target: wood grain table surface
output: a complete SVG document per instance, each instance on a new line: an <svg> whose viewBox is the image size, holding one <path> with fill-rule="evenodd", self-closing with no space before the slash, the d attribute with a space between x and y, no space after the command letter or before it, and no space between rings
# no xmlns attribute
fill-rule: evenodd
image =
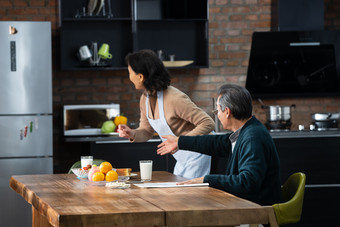
<svg viewBox="0 0 340 227"><path fill-rule="evenodd" d="M273 216L272 208L262 206L210 187L149 188L140 188L134 185L127 189L114 189L103 186L93 185L86 181L77 179L74 174L51 174L49 175L28 175L12 176L10 180L10 187L32 205L32 226L159 226L230 226L242 224L267 224ZM153 171L152 182L177 182L185 179L164 171ZM139 176L130 180L138 180Z"/></svg>

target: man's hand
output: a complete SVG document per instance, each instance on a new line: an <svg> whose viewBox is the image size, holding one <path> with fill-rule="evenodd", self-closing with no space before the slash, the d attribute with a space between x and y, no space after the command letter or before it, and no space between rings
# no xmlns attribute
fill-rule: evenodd
<svg viewBox="0 0 340 227"><path fill-rule="evenodd" d="M157 154L162 155L168 154L169 153L173 154L174 153L178 150L178 137L170 135L166 135L168 136L163 136L161 137L167 139L156 147L158 147L157 152Z"/></svg>
<svg viewBox="0 0 340 227"><path fill-rule="evenodd" d="M196 178L189 180L175 183L178 185L188 184L192 184L203 183L204 177L199 177L201 178Z"/></svg>

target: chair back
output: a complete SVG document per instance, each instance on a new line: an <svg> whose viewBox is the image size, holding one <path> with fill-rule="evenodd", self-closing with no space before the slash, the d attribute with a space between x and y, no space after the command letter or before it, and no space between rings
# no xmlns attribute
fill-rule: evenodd
<svg viewBox="0 0 340 227"><path fill-rule="evenodd" d="M282 196L283 202L278 204L274 204L273 206L278 225L283 225L287 224L296 223L300 221L302 211L304 195L306 178L305 174L301 172L293 173L284 184L282 188Z"/></svg>
<svg viewBox="0 0 340 227"><path fill-rule="evenodd" d="M81 168L81 161L78 161L74 163L71 167L68 172L70 174L72 173L71 169L74 168ZM97 165L98 166L103 162L107 161L106 160L98 159L93 159L93 164Z"/></svg>

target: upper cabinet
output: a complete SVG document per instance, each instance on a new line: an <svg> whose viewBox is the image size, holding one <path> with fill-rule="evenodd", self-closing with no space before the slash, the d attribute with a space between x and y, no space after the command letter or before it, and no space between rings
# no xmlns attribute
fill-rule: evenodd
<svg viewBox="0 0 340 227"><path fill-rule="evenodd" d="M204 68L209 66L208 49L208 0L71 0L59 0L60 24L61 70L110 70L127 68L124 59L127 54L142 49L153 49L168 67ZM100 53L100 58L96 53Z"/></svg>

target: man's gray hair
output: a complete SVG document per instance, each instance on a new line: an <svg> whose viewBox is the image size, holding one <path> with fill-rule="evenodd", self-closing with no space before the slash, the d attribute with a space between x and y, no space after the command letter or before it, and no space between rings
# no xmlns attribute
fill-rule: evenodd
<svg viewBox="0 0 340 227"><path fill-rule="evenodd" d="M221 96L219 102L220 107L221 105L221 109L223 112L227 106L230 109L232 114L236 119L241 120L247 119L252 116L252 98L248 90L245 88L238 85L232 84L225 84L220 87L218 91L218 95Z"/></svg>

